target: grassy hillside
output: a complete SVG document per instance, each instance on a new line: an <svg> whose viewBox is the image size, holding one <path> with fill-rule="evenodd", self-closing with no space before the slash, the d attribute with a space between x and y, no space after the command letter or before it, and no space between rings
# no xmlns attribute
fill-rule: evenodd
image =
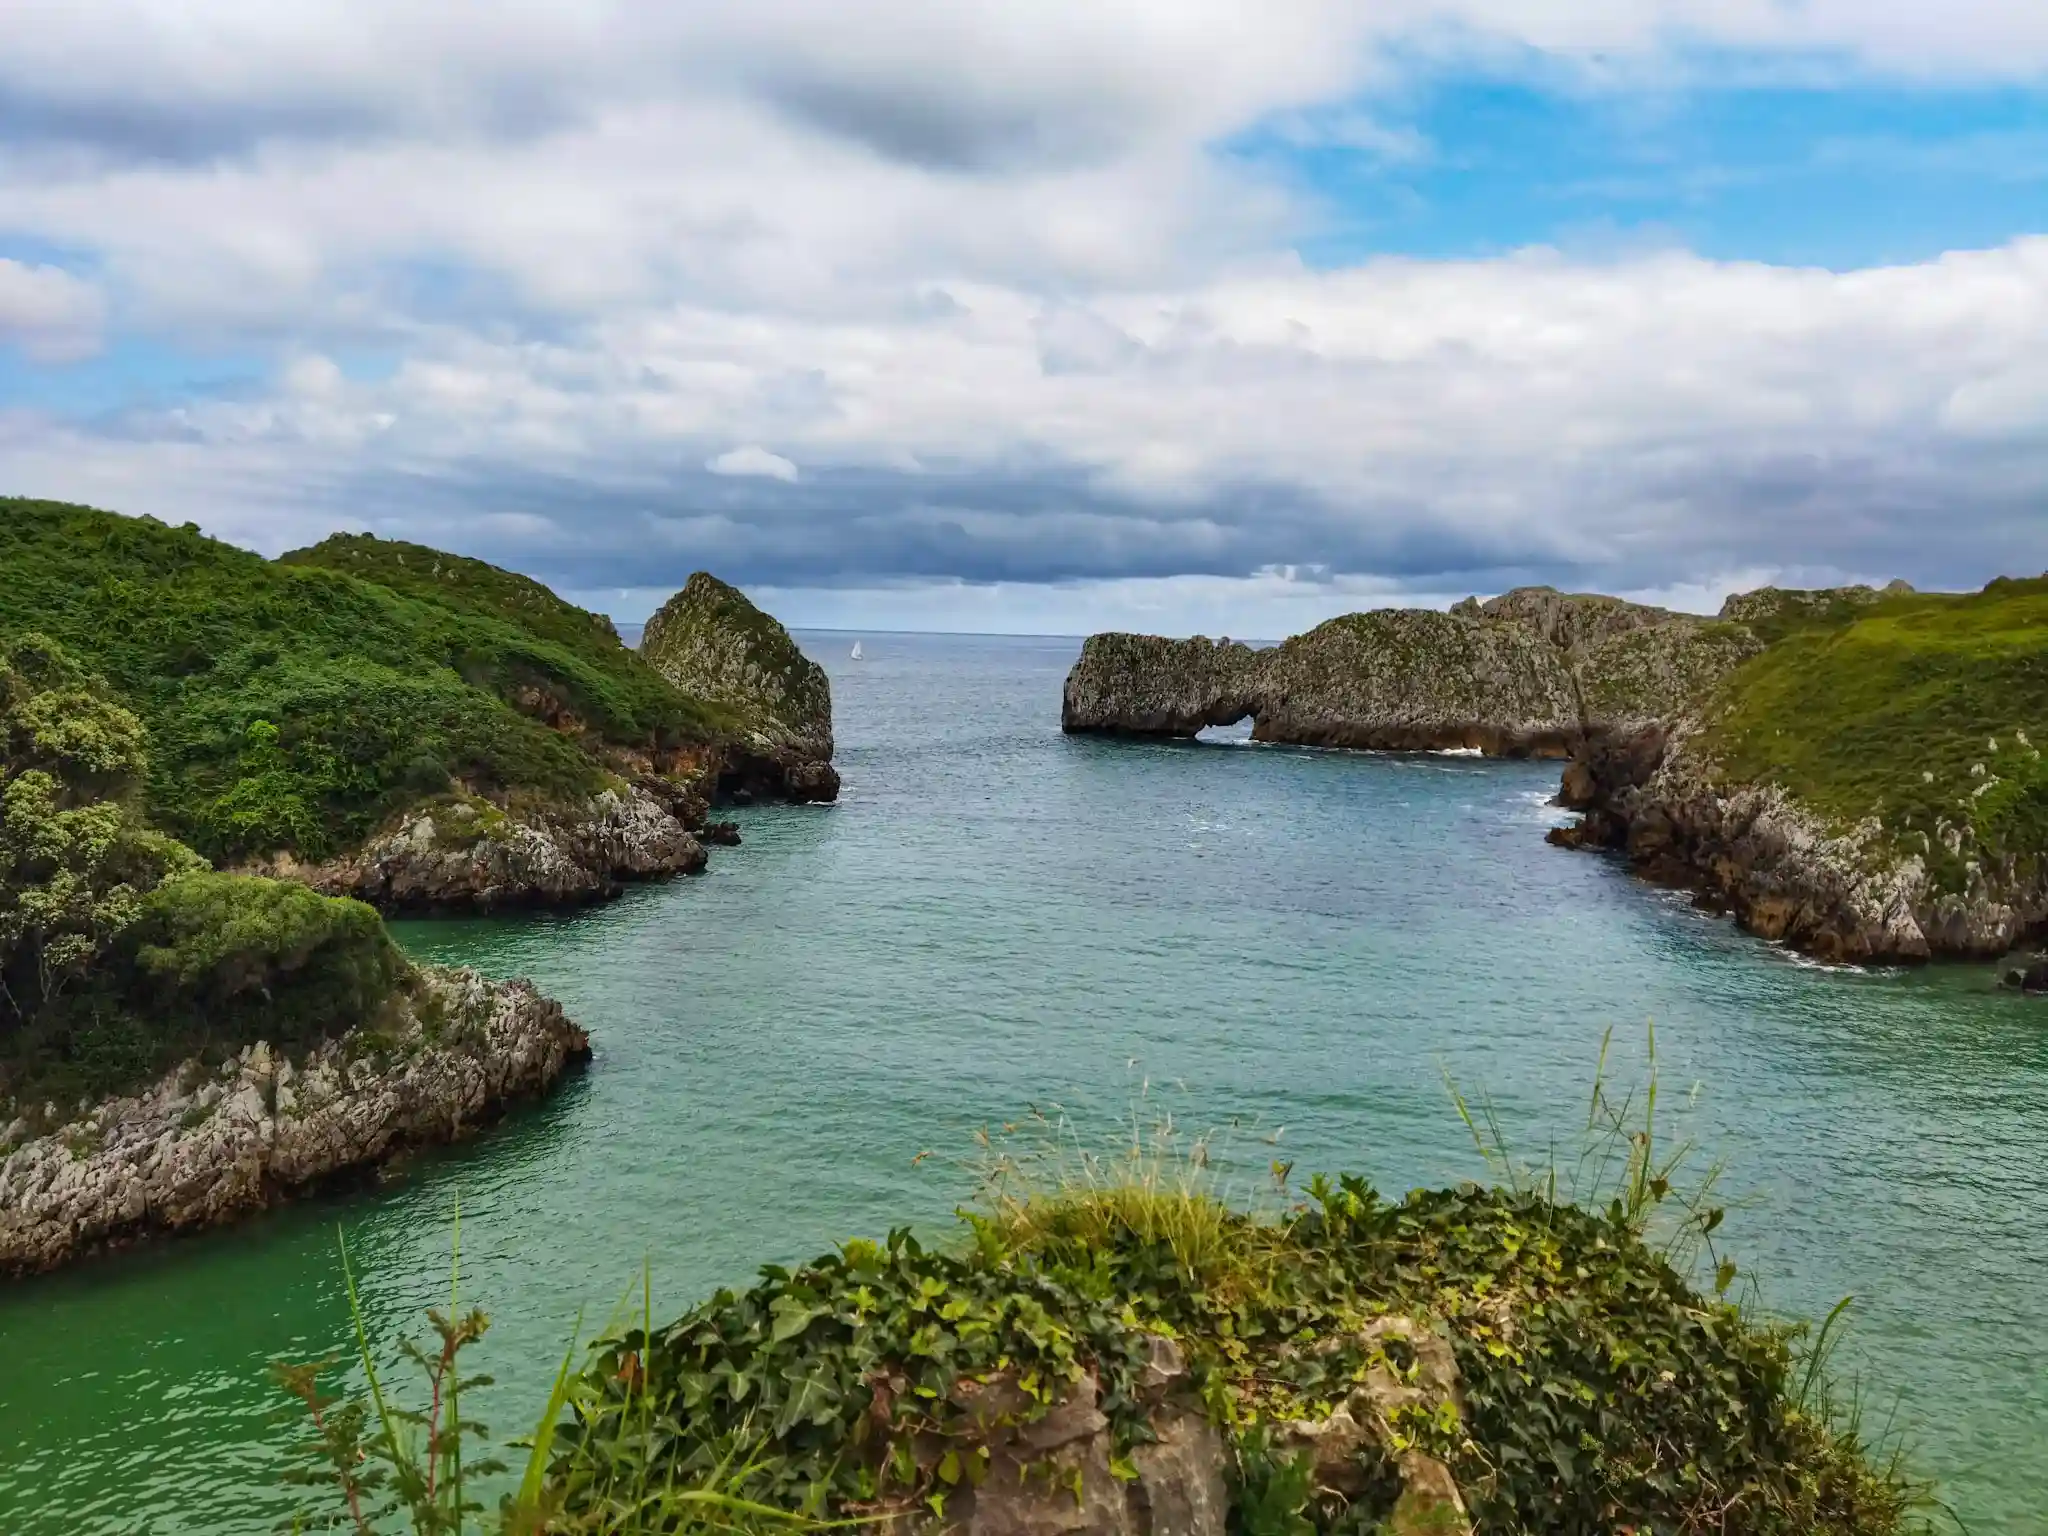
<svg viewBox="0 0 2048 1536"><path fill-rule="evenodd" d="M1926 833L1933 868L1949 880L1960 874L1962 857L1941 843L1942 823L1971 829L1977 849L2035 859L2048 855L2048 774L2040 750L2048 741L2048 577L2026 580L2000 579L1976 594L1895 594L1858 604L1824 604L1732 674L1711 717L1705 746L1731 778L1780 783L1826 817L1846 824L1877 815L1901 845L1918 852Z"/></svg>
<svg viewBox="0 0 2048 1536"><path fill-rule="evenodd" d="M712 739L723 716L678 692L618 643L607 622L574 609L521 577L407 545L343 538L276 563L184 528L57 503L0 498L0 633L45 632L100 675L148 727L155 747L146 794L150 818L216 860L286 849L318 859L357 843L390 814L459 780L478 789L554 797L587 794L604 782L603 745L668 746Z"/></svg>

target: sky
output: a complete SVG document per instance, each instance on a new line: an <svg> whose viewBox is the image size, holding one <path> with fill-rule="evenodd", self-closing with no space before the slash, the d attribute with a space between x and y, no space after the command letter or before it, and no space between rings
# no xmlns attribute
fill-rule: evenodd
<svg viewBox="0 0 2048 1536"><path fill-rule="evenodd" d="M501 562L628 622L709 567L799 626L1075 633L1104 628L1278 636L1361 606L1432 604L1538 581L1710 610L1736 588L1895 578L1944 588L2048 569L2048 6L2001 0L1072 0L641 0L8 0L0 70L0 491L149 514L274 554L349 528Z"/></svg>

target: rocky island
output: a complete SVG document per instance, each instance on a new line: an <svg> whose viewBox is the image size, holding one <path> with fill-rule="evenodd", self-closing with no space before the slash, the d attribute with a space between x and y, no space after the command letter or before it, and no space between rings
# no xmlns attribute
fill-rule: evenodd
<svg viewBox="0 0 2048 1536"><path fill-rule="evenodd" d="M759 609L737 589L705 572L698 572L645 624L639 654L680 691L727 711L732 719L714 782L720 795L806 802L836 800L841 782L831 763L834 747L830 685L823 668L803 655L782 625Z"/></svg>
<svg viewBox="0 0 2048 1536"><path fill-rule="evenodd" d="M1067 732L1181 738L1249 716L1260 741L1390 750L1473 749L1492 755L1569 757L1559 800L1584 816L1553 841L1622 850L1643 874L1688 887L1756 933L1841 961L1998 956L2048 926L2048 781L2034 740L2048 730L2048 694L2039 659L2048 651L2048 579L1996 581L1979 594L1918 594L1903 585L1734 595L1711 620L1599 596L1530 588L1440 611L1386 610L1337 618L1275 647L1115 634L1091 636L1067 680L1061 717Z"/></svg>

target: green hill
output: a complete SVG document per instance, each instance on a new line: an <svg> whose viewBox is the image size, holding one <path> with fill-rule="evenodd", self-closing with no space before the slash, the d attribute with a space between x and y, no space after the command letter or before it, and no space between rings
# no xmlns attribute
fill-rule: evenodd
<svg viewBox="0 0 2048 1536"><path fill-rule="evenodd" d="M552 800L587 795L606 783L608 748L662 749L716 741L726 716L678 691L620 644L608 621L568 605L525 578L415 546L346 536L274 562L185 528L60 503L0 498L0 634L46 633L99 675L148 728L154 747L145 798L150 819L216 861L282 851L317 860L354 846L394 813L459 783L484 794Z"/></svg>
<svg viewBox="0 0 2048 1536"><path fill-rule="evenodd" d="M2040 751L2048 732L2048 578L1998 580L1974 594L1875 593L1857 603L1834 601L1810 605L1794 623L1774 614L1775 643L1733 671L1707 715L1702 748L1728 780L1779 785L1831 823L1847 826L1876 816L1897 846L1925 855L1940 884L1953 888L1964 874L1964 859L1977 852L2034 863L2048 853L2048 773Z"/></svg>

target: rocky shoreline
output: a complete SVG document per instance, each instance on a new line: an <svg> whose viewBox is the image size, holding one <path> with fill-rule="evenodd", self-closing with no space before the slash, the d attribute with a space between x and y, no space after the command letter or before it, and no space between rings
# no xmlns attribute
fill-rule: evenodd
<svg viewBox="0 0 2048 1536"><path fill-rule="evenodd" d="M1942 890L1919 854L1901 853L1875 817L1844 830L1829 826L1776 785L1725 784L1698 750L1699 723L1686 718L1669 727L1653 725L1628 733L1590 733L1566 770L1557 803L1582 813L1577 824L1552 829L1548 839L1559 846L1618 850L1646 878L1690 890L1703 905L1729 912L1745 930L1833 963L1873 963L1998 958L2048 928L2048 878L2010 858L1974 857L1963 890Z"/></svg>
<svg viewBox="0 0 2048 1536"><path fill-rule="evenodd" d="M2048 858L1972 841L1971 808L2007 771L1976 765L1945 816L1887 828L1877 817L1826 819L1770 778L1726 774L1701 744L1721 717L1736 670L1802 627L1843 627L1884 601L1916 597L1900 584L1797 592L1770 588L1732 596L1713 620L1598 596L1530 587L1441 611L1387 610L1339 617L1274 647L1115 633L1092 635L1065 682L1061 722L1066 733L1176 739L1251 717L1254 740L1308 746L1398 751L1466 749L1492 756L1569 758L1558 803L1583 815L1549 836L1559 846L1620 850L1644 877L1692 890L1702 904L1730 912L1745 929L1834 962L1996 958L2048 930ZM2007 744L2028 738L2009 726Z"/></svg>
<svg viewBox="0 0 2048 1536"><path fill-rule="evenodd" d="M517 1103L540 1096L591 1053L587 1035L527 982L492 982L470 971L422 970L378 1024L316 1047L294 1063L259 1041L215 1069L191 1061L139 1095L114 1098L49 1129L19 1119L0 1133L0 1276L44 1272L93 1252L157 1236L208 1229L377 1167L407 1150L460 1140Z"/></svg>

